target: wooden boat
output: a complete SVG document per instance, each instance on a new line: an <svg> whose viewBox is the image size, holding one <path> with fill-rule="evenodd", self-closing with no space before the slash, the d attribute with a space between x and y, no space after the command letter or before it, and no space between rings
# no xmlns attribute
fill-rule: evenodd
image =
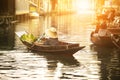
<svg viewBox="0 0 120 80"><path fill-rule="evenodd" d="M94 35L98 33L93 32L95 31L91 32L91 39L92 43L99 46L112 47L116 46L117 45L115 44L120 45L120 43L116 42L115 35L118 36L119 33L120 35L120 29L116 28L109 28L107 29L109 33L109 36L101 36L103 37L96 35L98 36ZM113 35L114 35L114 36L113 37Z"/></svg>
<svg viewBox="0 0 120 80"><path fill-rule="evenodd" d="M46 45L42 43L35 42L31 43L29 43L25 41L23 41L21 40L24 45L30 50L36 52L49 53L57 53L55 54L62 53L66 53L73 54L78 51L84 48L86 46L80 46L79 43L71 43L63 42L59 41L59 45ZM18 34L19 38L20 38L20 37Z"/></svg>
<svg viewBox="0 0 120 80"><path fill-rule="evenodd" d="M73 43L61 43L58 45L47 45L35 43L31 44L27 42L24 42L22 41L23 44L27 46L27 48L33 51L37 52L50 53L74 53L84 48L86 46L79 46L79 44L75 43L77 44Z"/></svg>
<svg viewBox="0 0 120 80"><path fill-rule="evenodd" d="M94 32L94 31L92 32L91 33L91 39L92 43L98 46L111 47L115 46L114 45L111 39L111 36L102 36L102 37L94 34L98 34Z"/></svg>

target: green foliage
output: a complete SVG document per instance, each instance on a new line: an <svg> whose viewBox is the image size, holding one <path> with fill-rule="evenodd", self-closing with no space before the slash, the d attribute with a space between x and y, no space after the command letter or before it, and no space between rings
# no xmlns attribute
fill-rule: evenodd
<svg viewBox="0 0 120 80"><path fill-rule="evenodd" d="M35 42L37 39L33 34L23 34L20 39L23 41L25 41L31 43Z"/></svg>

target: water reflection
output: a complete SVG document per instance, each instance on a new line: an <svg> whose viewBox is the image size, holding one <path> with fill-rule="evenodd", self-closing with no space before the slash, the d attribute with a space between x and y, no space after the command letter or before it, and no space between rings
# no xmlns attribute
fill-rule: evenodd
<svg viewBox="0 0 120 80"><path fill-rule="evenodd" d="M8 24L10 23L6 24L0 24L0 49L13 49L14 48L14 44L15 34L14 33L15 29L15 25L13 24Z"/></svg>
<svg viewBox="0 0 120 80"><path fill-rule="evenodd" d="M0 59L0 70L7 70L16 69L10 64L13 63L16 61L12 58L11 58L5 54L4 53L0 53L0 56L2 56Z"/></svg>
<svg viewBox="0 0 120 80"><path fill-rule="evenodd" d="M93 45L89 45L91 44L90 37L90 35L89 35L94 28L94 26L89 24L92 23L92 16L85 14L86 15L80 14L76 14L78 15L72 15L54 16L56 15L42 17L35 19L30 20L22 23L17 23L15 29L15 31L22 31L24 30L34 34L35 36L39 36L43 33L45 29L52 26L57 28L59 36L59 39L64 41L77 42L81 44L79 45L83 45L87 46L83 49L77 52L73 55L67 55L69 54L61 55L55 55L49 54L35 53L28 51L24 45L22 43L16 35L15 38L15 50L6 50L0 51L0 80L113 80L117 80L120 74L120 55L120 51L116 49L101 47L97 47Z"/></svg>
<svg viewBox="0 0 120 80"><path fill-rule="evenodd" d="M119 80L120 74L120 50L115 48L110 49L112 48L110 48L100 47L92 45L91 46L92 50L94 50L98 52L98 58L100 62L101 60L101 66L100 64L101 68L101 72L102 74L101 73L102 79L103 80Z"/></svg>
<svg viewBox="0 0 120 80"><path fill-rule="evenodd" d="M39 56L42 56L40 55L44 56L45 59L46 57L47 63L47 69L50 71L49 74L52 74L51 76L52 77L52 75L54 75L53 77L56 78L54 80L61 78L65 79L61 76L64 76L64 69L69 68L71 68L69 71L71 71L71 69L77 67L81 66L80 65L80 61L79 63L75 58L75 57L72 56L74 55L64 54L57 54L59 55L55 54L56 55L49 54L39 53ZM38 53L35 53L35 55L38 55ZM46 76L46 77L50 77L50 76Z"/></svg>
<svg viewBox="0 0 120 80"><path fill-rule="evenodd" d="M49 65L49 61L56 61L54 62L55 66L57 63L62 63L63 65L70 66L80 66L80 63L72 56L74 55L69 55L69 53L63 54L53 54L55 55L51 54L47 54L41 53L35 53L41 55L43 55L47 60ZM50 63L51 63L52 62L50 62Z"/></svg>
<svg viewBox="0 0 120 80"><path fill-rule="evenodd" d="M12 80L10 79L24 80L28 79L33 80L41 79L42 80L54 80L59 79L59 78L62 74L62 68L66 68L66 67L70 68L71 66L71 69L78 66L79 68L79 63L73 56L65 55L59 55L59 58L56 54L55 56L51 55L48 54L48 55L39 54L39 55L35 53L28 53L30 52L24 53L20 51L2 51L0 57L1 55L0 61L1 59L0 64L0 68L1 80L5 80L7 79Z"/></svg>

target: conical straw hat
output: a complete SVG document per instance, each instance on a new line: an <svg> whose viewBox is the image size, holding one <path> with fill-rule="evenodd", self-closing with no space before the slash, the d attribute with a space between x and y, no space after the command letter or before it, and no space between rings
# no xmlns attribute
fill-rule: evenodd
<svg viewBox="0 0 120 80"><path fill-rule="evenodd" d="M57 38L58 37L57 34L57 30L55 28L51 27L52 28L47 29L45 32L46 37L53 38Z"/></svg>

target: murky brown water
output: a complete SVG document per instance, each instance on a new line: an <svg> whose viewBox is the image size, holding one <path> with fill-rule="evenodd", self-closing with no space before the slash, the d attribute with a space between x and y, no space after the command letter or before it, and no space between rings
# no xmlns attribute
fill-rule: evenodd
<svg viewBox="0 0 120 80"><path fill-rule="evenodd" d="M17 23L15 27L15 31L22 31L24 30L28 32L32 33L36 36L40 35L44 32L46 28L53 26L57 28L59 36L59 40L74 42L77 42L81 44L86 46L85 48L77 52L72 56L66 55L62 55L42 54L33 53L27 50L25 46L20 42L19 38L15 35L15 46L13 50L0 50L0 80L119 80L120 74L120 52L118 49L114 48L109 48L97 47L93 45L92 44L90 40L90 34L93 29L94 31L95 26L90 24L92 24L94 20L93 18L94 18L93 14L74 14L76 15L71 15L57 16L53 15L51 16L41 17L37 19L33 19L22 23Z"/></svg>

